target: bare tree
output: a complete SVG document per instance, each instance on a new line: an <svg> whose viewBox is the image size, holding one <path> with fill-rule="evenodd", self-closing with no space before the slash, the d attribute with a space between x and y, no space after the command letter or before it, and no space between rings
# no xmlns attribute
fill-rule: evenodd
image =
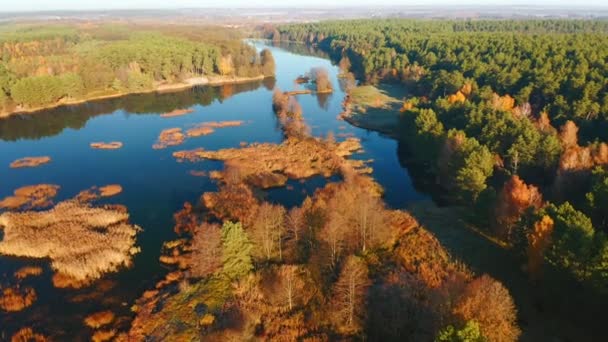
<svg viewBox="0 0 608 342"><path fill-rule="evenodd" d="M357 228L359 240L359 245L362 251L366 251L368 246L377 244L385 235L387 227L384 221L384 209L380 201L377 197L372 196L369 192L363 191L357 197L356 206L354 207L352 212L355 225Z"/></svg>
<svg viewBox="0 0 608 342"><path fill-rule="evenodd" d="M304 287L304 283L301 277L301 270L299 266L295 265L283 265L279 270L279 275L280 283L281 287L282 297L290 312L295 305L296 306Z"/></svg>
<svg viewBox="0 0 608 342"><path fill-rule="evenodd" d="M196 277L206 277L218 271L222 265L222 256L221 233L219 225L215 224L204 223L195 230L192 243L192 257L191 276Z"/></svg>
<svg viewBox="0 0 608 342"><path fill-rule="evenodd" d="M345 246L347 229L346 222L341 214L335 211L331 211L327 221L320 232L320 240L325 242L328 254L329 263L332 268L336 266Z"/></svg>
<svg viewBox="0 0 608 342"><path fill-rule="evenodd" d="M255 245L256 253L259 257L265 258L270 261L278 252L278 258L282 260L282 246L285 235L285 209L279 205L273 205L268 203L264 203L259 207L256 218L254 220L252 228L252 234Z"/></svg>
<svg viewBox="0 0 608 342"><path fill-rule="evenodd" d="M361 329L361 324L364 316L365 310L364 306L368 288L370 284L367 266L363 260L352 255L347 258L339 277L333 288L333 304L335 312L336 325L342 330L348 332L355 332Z"/></svg>

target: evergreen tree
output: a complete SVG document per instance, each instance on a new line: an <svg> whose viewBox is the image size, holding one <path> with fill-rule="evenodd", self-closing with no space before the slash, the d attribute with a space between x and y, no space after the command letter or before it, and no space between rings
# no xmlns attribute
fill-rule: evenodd
<svg viewBox="0 0 608 342"><path fill-rule="evenodd" d="M231 279L236 280L249 273L253 268L251 255L252 245L248 237L241 224L228 221L222 225L222 241L223 251L222 255L223 273Z"/></svg>

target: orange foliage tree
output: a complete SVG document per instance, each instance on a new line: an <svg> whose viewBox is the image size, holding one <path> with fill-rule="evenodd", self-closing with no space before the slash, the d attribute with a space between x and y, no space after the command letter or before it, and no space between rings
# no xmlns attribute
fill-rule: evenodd
<svg viewBox="0 0 608 342"><path fill-rule="evenodd" d="M525 210L531 207L538 208L542 205L542 196L537 187L525 184L516 174L505 183L501 192L499 195L496 209L497 235L502 238L508 240L513 239L512 232L516 222L518 222Z"/></svg>
<svg viewBox="0 0 608 342"><path fill-rule="evenodd" d="M453 310L456 315L464 322L473 320L479 323L480 328L482 335L490 341L498 341L503 342L516 341L521 333L516 323L516 307L507 289L499 282L487 275L483 275L467 285L460 298L457 302Z"/></svg>
<svg viewBox="0 0 608 342"><path fill-rule="evenodd" d="M540 220L535 223L532 231L528 235L528 246L527 250L528 258L528 270L531 277L536 279L540 274L541 269L543 262L545 250L548 248L551 242L551 236L554 226L554 221L550 216L544 215Z"/></svg>
<svg viewBox="0 0 608 342"><path fill-rule="evenodd" d="M174 218L175 222L174 230L177 234L192 233L198 225L196 216L193 212L193 207L189 202L185 202L183 208L174 214Z"/></svg>

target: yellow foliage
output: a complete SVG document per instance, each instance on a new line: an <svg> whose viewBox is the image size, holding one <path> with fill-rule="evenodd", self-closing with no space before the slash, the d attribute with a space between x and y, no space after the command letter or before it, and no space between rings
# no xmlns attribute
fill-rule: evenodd
<svg viewBox="0 0 608 342"><path fill-rule="evenodd" d="M463 103L466 101L466 97L465 96L461 91L457 91L455 94L451 95L448 97L448 101L450 104L459 103Z"/></svg>
<svg viewBox="0 0 608 342"><path fill-rule="evenodd" d="M215 320L215 316L211 314L206 314L200 319L199 324L202 326L209 326L213 324Z"/></svg>
<svg viewBox="0 0 608 342"><path fill-rule="evenodd" d="M467 97L469 97L471 94L473 89L472 88L472 84L467 82L461 87L460 92Z"/></svg>
<svg viewBox="0 0 608 342"><path fill-rule="evenodd" d="M491 103L493 108L496 110L507 111L512 111L515 105L515 99L513 98L509 95L500 96L497 94L493 94L492 101Z"/></svg>

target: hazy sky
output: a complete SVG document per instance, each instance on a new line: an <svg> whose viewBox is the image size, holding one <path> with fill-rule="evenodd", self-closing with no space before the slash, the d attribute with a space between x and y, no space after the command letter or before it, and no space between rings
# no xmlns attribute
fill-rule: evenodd
<svg viewBox="0 0 608 342"><path fill-rule="evenodd" d="M346 3L351 6L406 5L440 5L451 4L455 5L474 4L497 5L530 5L545 6L608 7L608 0L538 0L534 1L526 0L395 0L351 0L345 1L317 0L208 0L0 0L0 12L25 11L58 10L124 9L135 8L152 8L217 7L243 7L304 6L308 7L321 6L342 6Z"/></svg>

